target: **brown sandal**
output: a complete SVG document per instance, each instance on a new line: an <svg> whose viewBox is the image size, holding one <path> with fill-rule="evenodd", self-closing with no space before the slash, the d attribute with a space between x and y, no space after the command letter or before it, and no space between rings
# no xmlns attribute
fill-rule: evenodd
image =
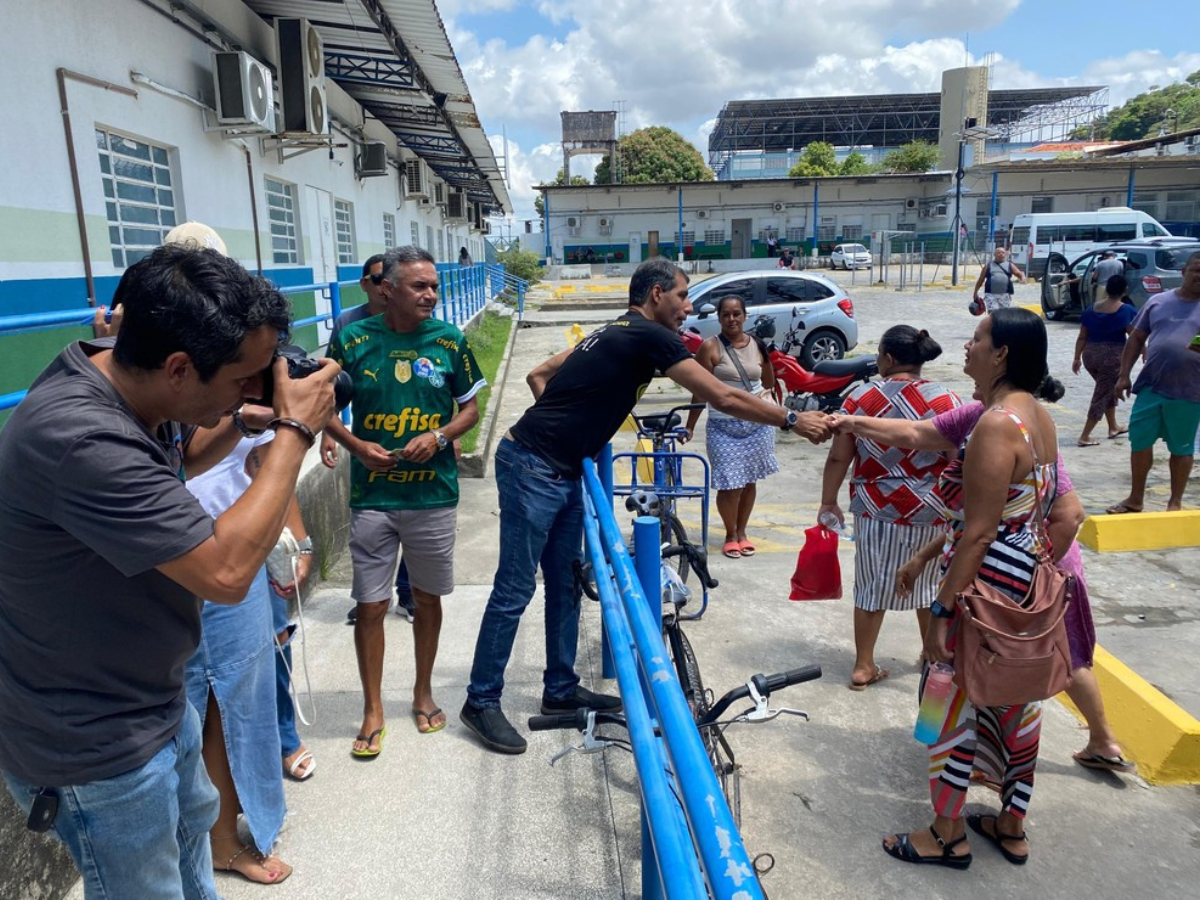
<svg viewBox="0 0 1200 900"><path fill-rule="evenodd" d="M248 844L243 844L223 865L219 865L214 861L214 870L216 871L236 873L248 881L257 884L274 885L284 882L292 873L292 867L270 855L265 856ZM249 854L268 874L278 875L273 880L263 881L252 877L240 869L234 867L234 862L245 854ZM274 873L265 866L270 859L275 859L286 868L282 871Z"/></svg>

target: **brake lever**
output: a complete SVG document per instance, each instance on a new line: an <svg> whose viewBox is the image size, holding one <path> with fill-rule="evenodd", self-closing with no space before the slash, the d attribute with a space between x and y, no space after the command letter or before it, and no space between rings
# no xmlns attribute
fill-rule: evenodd
<svg viewBox="0 0 1200 900"><path fill-rule="evenodd" d="M747 722L758 723L770 721L782 714L798 715L808 721L810 716L804 711L784 707L774 708L769 706L769 698L760 694L752 679L746 682L750 698L755 704L753 708L749 709L737 718Z"/></svg>
<svg viewBox="0 0 1200 900"><path fill-rule="evenodd" d="M595 711L589 710L587 714L586 726L582 734L582 742L578 745L570 745L557 753L551 758L550 764L552 768L559 760L573 752L584 754L590 754L602 751L608 747L614 745L617 741L595 736Z"/></svg>

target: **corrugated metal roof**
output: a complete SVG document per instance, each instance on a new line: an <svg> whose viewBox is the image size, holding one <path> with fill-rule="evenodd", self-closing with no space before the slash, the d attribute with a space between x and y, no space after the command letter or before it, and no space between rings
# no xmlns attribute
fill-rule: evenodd
<svg viewBox="0 0 1200 900"><path fill-rule="evenodd" d="M326 77L333 80L397 136L404 146L425 160L441 179L466 191L470 197L499 212L512 209L503 177L475 109L469 90L433 0L245 0L248 6L270 23L276 18L305 18L319 31L324 43Z"/></svg>

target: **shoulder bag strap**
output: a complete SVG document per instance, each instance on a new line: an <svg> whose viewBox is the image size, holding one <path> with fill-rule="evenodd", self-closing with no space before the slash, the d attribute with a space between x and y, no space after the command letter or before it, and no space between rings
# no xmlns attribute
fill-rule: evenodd
<svg viewBox="0 0 1200 900"><path fill-rule="evenodd" d="M731 344L724 334L719 334L720 341L737 370L747 392L752 392L752 384L748 377L741 361Z"/></svg>

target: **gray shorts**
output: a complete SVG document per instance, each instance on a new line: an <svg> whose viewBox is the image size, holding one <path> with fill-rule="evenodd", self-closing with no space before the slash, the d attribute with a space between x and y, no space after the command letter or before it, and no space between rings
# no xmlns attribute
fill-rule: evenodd
<svg viewBox="0 0 1200 900"><path fill-rule="evenodd" d="M361 603L391 601L401 545L412 586L426 593L441 597L452 593L454 588L453 558L456 533L457 507L426 510L394 510L352 509L349 544L353 565L352 599Z"/></svg>
<svg viewBox="0 0 1200 900"><path fill-rule="evenodd" d="M983 294L986 311L990 312L996 309L1003 308L1009 308L1013 306L1013 296L1007 293L1001 294L985 293Z"/></svg>

